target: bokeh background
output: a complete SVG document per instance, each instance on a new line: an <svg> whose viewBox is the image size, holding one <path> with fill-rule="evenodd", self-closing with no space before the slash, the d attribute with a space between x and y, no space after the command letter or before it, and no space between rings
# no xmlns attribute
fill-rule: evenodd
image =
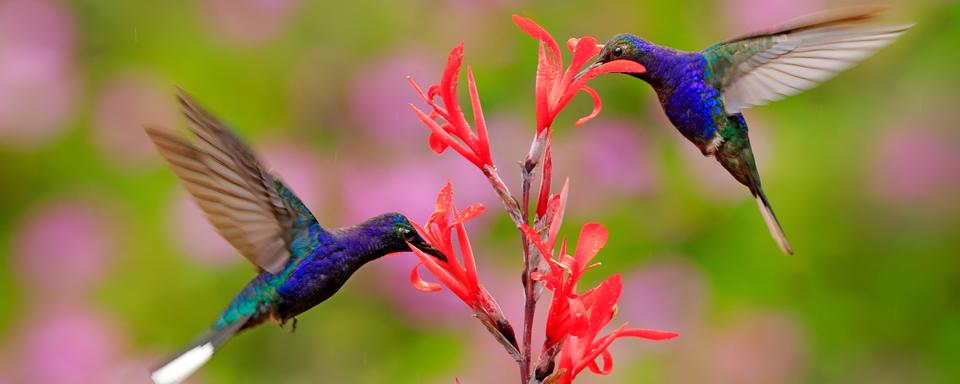
<svg viewBox="0 0 960 384"><path fill-rule="evenodd" d="M454 155L435 156L426 145L426 132L405 105L416 98L403 79L407 74L428 85L438 80L448 50L462 40L476 75L494 143L493 152L505 178L515 186L515 167L532 135L536 43L511 24L512 12L532 17L560 39L588 34L602 39L626 30L681 49L696 50L733 35L773 26L798 15L852 3L826 0L611 1L599 2L424 0L406 2L271 0L224 0L133 2L117 0L0 0L0 335L0 383L146 383L149 368L196 337L253 274L253 269L213 232L142 133L141 122L182 126L173 98L174 85L182 86L232 124L328 227L349 225L383 211L398 210L424 221L443 182L452 178L459 203L484 202L493 209L470 225L484 281L518 327L521 309L518 240L481 175ZM960 381L960 107L960 7L951 1L894 1L888 22L916 21L918 26L879 54L813 91L746 112L765 186L798 254L780 255L746 190L679 136L664 119L647 85L615 74L594 81L606 104L600 117L579 130L571 122L590 111L589 97L576 98L556 123L555 174L572 182L566 234L573 236L584 221L600 221L610 229L610 243L598 258L605 264L587 275L589 283L620 272L627 282L616 323L680 331L683 337L669 342L620 341L614 348L615 370L611 377L582 376L586 383L944 383ZM302 316L296 334L268 325L241 335L225 346L190 383L451 383L456 376L468 383L513 382L517 368L449 293L417 293L407 282L412 255L387 257L362 269L336 297Z"/></svg>

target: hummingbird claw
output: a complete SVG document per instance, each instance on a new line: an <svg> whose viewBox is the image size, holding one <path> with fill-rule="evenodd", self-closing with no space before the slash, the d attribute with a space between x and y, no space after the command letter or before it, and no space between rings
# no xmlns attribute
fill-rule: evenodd
<svg viewBox="0 0 960 384"><path fill-rule="evenodd" d="M710 141L706 147L704 148L703 153L706 156L714 156L721 145L723 144L724 140L721 135L715 134L714 138Z"/></svg>

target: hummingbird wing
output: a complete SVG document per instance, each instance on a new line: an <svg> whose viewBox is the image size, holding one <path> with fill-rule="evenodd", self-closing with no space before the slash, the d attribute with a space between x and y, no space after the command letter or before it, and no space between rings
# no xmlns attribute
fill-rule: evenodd
<svg viewBox="0 0 960 384"><path fill-rule="evenodd" d="M214 117L182 90L178 90L178 96L183 112L188 119L190 131L199 139L193 144L177 133L156 126L144 126L147 134L219 233L248 259L259 267L274 274L279 274L291 258L288 234L299 218L315 221L312 216L283 184L263 167L251 150Z"/></svg>
<svg viewBox="0 0 960 384"><path fill-rule="evenodd" d="M873 7L819 14L801 19L776 30L748 35L714 45L703 51L711 77L712 85L721 91L726 113L733 115L748 107L766 104L811 88L859 62L890 43L913 25L909 24L886 26L865 25L864 22L874 19L883 8Z"/></svg>

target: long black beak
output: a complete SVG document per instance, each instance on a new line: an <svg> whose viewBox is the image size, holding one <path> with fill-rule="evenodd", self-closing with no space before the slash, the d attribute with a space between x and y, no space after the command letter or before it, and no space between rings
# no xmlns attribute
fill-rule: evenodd
<svg viewBox="0 0 960 384"><path fill-rule="evenodd" d="M421 251L438 259L443 261L447 261L446 256L441 252L425 241L421 238L417 238L410 242L411 245L415 247Z"/></svg>
<svg viewBox="0 0 960 384"><path fill-rule="evenodd" d="M589 71L603 64L601 61L597 61L585 68L575 75L574 80L578 79L584 75Z"/></svg>

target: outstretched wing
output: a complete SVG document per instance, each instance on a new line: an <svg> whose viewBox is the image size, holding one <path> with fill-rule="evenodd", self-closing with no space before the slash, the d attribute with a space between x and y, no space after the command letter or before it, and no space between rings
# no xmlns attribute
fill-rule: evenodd
<svg viewBox="0 0 960 384"><path fill-rule="evenodd" d="M274 274L280 273L290 258L288 233L299 215L307 214L310 221L314 219L298 200L283 194L285 186L263 167L249 148L182 90L177 91L183 114L188 118L190 131L199 139L193 144L177 133L155 126L144 126L147 134L219 233L248 259L259 267Z"/></svg>
<svg viewBox="0 0 960 384"><path fill-rule="evenodd" d="M735 114L748 107L765 104L813 87L872 54L877 50L889 44L913 25L871 26L863 23L876 17L882 8L861 9L815 15L773 31L748 35L711 46L702 52L706 58L712 84L721 91L726 113Z"/></svg>

